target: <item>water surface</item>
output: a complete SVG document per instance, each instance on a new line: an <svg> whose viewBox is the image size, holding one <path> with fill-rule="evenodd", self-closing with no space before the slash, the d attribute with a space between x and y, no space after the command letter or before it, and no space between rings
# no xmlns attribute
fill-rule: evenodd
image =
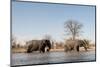
<svg viewBox="0 0 100 67"><path fill-rule="evenodd" d="M57 63L61 63L65 62L63 63L67 62L65 63L69 62L73 62L86 61L95 61L95 51L89 51L85 52L87 51L84 51L80 52L66 52L68 53L64 52L53 52L41 53L37 52L29 53L12 53L12 57L11 61L12 61L11 65L13 66L20 65L25 65L34 64L32 65L41 64L48 64Z"/></svg>

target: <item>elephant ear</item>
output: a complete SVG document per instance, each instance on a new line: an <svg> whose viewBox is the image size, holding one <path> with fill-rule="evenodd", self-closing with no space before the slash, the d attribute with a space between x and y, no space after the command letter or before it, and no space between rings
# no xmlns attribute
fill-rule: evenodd
<svg viewBox="0 0 100 67"><path fill-rule="evenodd" d="M41 42L42 46L45 46L46 42L47 41L43 40Z"/></svg>

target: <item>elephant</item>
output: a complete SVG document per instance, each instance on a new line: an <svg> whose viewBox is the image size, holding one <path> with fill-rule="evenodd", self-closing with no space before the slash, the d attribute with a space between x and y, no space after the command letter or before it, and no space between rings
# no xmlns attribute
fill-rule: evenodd
<svg viewBox="0 0 100 67"><path fill-rule="evenodd" d="M32 40L28 42L27 43L28 46L27 53L30 53L34 51L40 51L40 54L42 52L43 53L47 51L48 53L50 51L51 47L51 45L50 40Z"/></svg>
<svg viewBox="0 0 100 67"><path fill-rule="evenodd" d="M78 53L79 51L79 47L84 47L85 51L87 51L87 47L88 43L86 40L70 40L66 42L65 47L65 51L69 51L76 50Z"/></svg>

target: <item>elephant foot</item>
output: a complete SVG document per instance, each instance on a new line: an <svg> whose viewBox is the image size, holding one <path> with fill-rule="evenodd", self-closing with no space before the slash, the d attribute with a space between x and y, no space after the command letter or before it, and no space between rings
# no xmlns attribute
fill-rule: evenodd
<svg viewBox="0 0 100 67"><path fill-rule="evenodd" d="M27 53L32 53L32 51L27 51Z"/></svg>

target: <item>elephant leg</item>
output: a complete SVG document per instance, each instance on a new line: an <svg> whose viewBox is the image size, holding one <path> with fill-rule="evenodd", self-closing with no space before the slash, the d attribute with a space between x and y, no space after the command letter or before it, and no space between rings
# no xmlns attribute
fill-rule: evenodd
<svg viewBox="0 0 100 67"><path fill-rule="evenodd" d="M39 53L44 53L44 51L42 50L38 50L41 52Z"/></svg>
<svg viewBox="0 0 100 67"><path fill-rule="evenodd" d="M34 46L30 45L29 44L27 51L27 53L31 53L32 51L32 47Z"/></svg>
<svg viewBox="0 0 100 67"><path fill-rule="evenodd" d="M46 49L42 48L39 50L41 54L41 51L43 53L46 51L44 50Z"/></svg>
<svg viewBox="0 0 100 67"><path fill-rule="evenodd" d="M49 50L51 49L47 49L47 52L51 51Z"/></svg>
<svg viewBox="0 0 100 67"><path fill-rule="evenodd" d="M77 46L76 49L79 53L79 46Z"/></svg>
<svg viewBox="0 0 100 67"><path fill-rule="evenodd" d="M27 53L31 53L32 52L32 48L28 48L27 51Z"/></svg>
<svg viewBox="0 0 100 67"><path fill-rule="evenodd" d="M74 50L74 47L72 47L71 46L70 51Z"/></svg>
<svg viewBox="0 0 100 67"><path fill-rule="evenodd" d="M85 51L87 51L87 47L84 47Z"/></svg>
<svg viewBox="0 0 100 67"><path fill-rule="evenodd" d="M41 54L42 50L41 46L39 46L39 47L39 51Z"/></svg>
<svg viewBox="0 0 100 67"><path fill-rule="evenodd" d="M43 51L42 49L39 50L41 54Z"/></svg>
<svg viewBox="0 0 100 67"><path fill-rule="evenodd" d="M43 54L45 51L45 49L42 49Z"/></svg>
<svg viewBox="0 0 100 67"><path fill-rule="evenodd" d="M28 53L32 52L28 49L27 52Z"/></svg>

